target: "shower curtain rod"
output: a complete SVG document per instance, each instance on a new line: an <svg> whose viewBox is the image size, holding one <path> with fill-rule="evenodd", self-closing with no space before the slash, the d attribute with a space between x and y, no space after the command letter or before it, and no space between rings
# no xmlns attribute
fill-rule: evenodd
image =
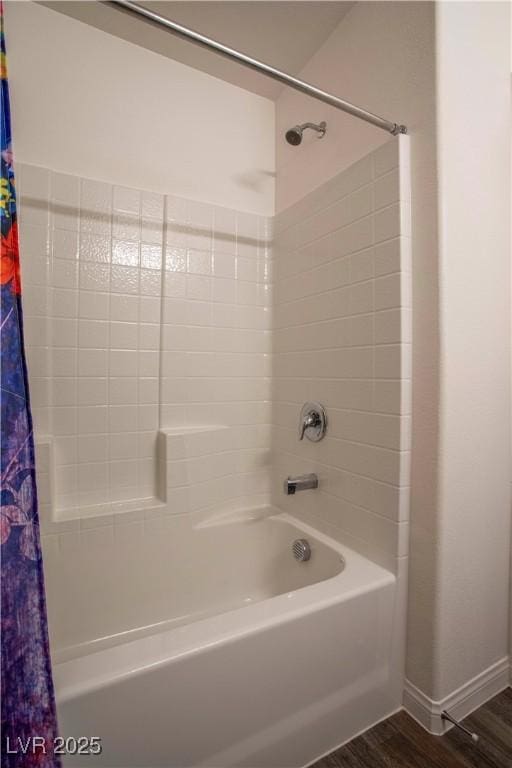
<svg viewBox="0 0 512 768"><path fill-rule="evenodd" d="M260 61L173 21L130 0L109 0L106 4L115 6L152 22L176 35L217 53L227 58L263 74L294 89L365 121L393 135L407 133L407 129L404 125L389 121L331 94Z"/></svg>

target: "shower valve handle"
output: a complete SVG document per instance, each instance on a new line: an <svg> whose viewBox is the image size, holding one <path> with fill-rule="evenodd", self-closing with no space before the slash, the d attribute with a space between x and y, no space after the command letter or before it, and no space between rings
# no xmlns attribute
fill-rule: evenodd
<svg viewBox="0 0 512 768"><path fill-rule="evenodd" d="M300 413L298 436L301 441L306 437L311 441L316 442L322 439L325 434L327 426L327 419L325 410L321 404L316 402L309 402L304 405Z"/></svg>
<svg viewBox="0 0 512 768"><path fill-rule="evenodd" d="M302 421L299 427L299 439L302 440L304 439L304 435L307 429L317 427L321 424L321 419L319 413L315 411L310 411Z"/></svg>

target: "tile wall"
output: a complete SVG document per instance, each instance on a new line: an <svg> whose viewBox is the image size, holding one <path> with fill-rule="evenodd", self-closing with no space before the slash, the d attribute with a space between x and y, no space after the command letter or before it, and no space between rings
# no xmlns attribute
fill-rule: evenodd
<svg viewBox="0 0 512 768"><path fill-rule="evenodd" d="M268 500L269 484L265 475L270 416L270 220L193 201L73 177L30 165L17 165L26 340L32 400L43 487L41 495L43 522L99 517L127 509L162 506L162 511L181 512L243 498L245 504ZM157 454L159 429L192 426L230 426L229 446L222 449L208 472L189 467L174 479L174 493L161 493L165 469Z"/></svg>
<svg viewBox="0 0 512 768"><path fill-rule="evenodd" d="M400 558L407 554L411 376L410 363L411 331L409 187L408 143L400 137L384 145L319 188L276 217L274 246L275 268L273 319L273 431L272 440L273 504L301 516L388 567L398 568ZM322 442L297 441L298 419L303 402L317 399L327 408L328 434ZM285 497L282 486L286 476L316 471L320 482L319 490Z"/></svg>
<svg viewBox="0 0 512 768"><path fill-rule="evenodd" d="M32 166L18 166L25 328L32 401L37 439L37 466L51 635L54 653L83 641L139 626L171 611L163 568L179 535L191 535L194 523L212 510L231 510L270 504L295 514L402 575L406 566L410 421L410 260L406 142L393 140L271 220L173 197L165 197L54 173ZM317 399L326 406L329 422L327 437L321 444L297 441L298 416L305 400ZM312 471L319 475L320 489L285 497L282 487L286 475ZM85 623L74 617L92 587L101 598Z"/></svg>

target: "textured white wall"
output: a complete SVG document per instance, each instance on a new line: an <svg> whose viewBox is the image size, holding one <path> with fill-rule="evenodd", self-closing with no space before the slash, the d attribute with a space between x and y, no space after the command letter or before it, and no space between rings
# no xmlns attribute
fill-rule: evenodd
<svg viewBox="0 0 512 768"><path fill-rule="evenodd" d="M510 247L510 31L508 3L440 3L437 9L437 49L440 296L441 358L440 470L437 629L434 648L435 668L433 698L441 698L507 654L510 509L509 479L510 465L510 391L509 387Z"/></svg>
<svg viewBox="0 0 512 768"><path fill-rule="evenodd" d="M273 102L174 61L134 45L31 2L9 2L4 3L16 159L58 171L132 187L173 194L260 214L273 215L274 167L274 106Z"/></svg>

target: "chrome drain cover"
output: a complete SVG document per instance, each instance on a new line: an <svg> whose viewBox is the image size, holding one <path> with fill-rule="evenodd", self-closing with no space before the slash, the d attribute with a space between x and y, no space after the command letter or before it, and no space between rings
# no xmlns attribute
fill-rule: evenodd
<svg viewBox="0 0 512 768"><path fill-rule="evenodd" d="M309 542L305 539L296 539L292 545L292 550L294 558L298 561L306 562L310 559L311 555L311 548Z"/></svg>

